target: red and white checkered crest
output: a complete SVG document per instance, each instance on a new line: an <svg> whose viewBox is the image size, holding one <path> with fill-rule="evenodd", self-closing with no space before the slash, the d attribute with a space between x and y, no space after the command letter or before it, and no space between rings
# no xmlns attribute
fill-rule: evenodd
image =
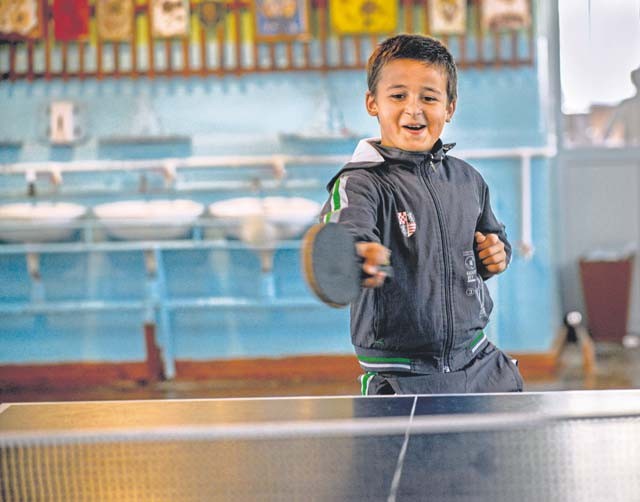
<svg viewBox="0 0 640 502"><path fill-rule="evenodd" d="M415 218L412 212L403 211L397 213L398 220L402 233L406 237L411 237L415 232L417 227L416 226Z"/></svg>

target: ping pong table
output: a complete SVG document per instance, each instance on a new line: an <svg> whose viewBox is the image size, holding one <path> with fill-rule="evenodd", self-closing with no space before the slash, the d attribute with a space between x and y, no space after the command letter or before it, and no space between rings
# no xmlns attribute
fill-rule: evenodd
<svg viewBox="0 0 640 502"><path fill-rule="evenodd" d="M330 397L22 403L0 405L0 499L7 501L141 500L168 501L198 500L441 501L512 500L561 501L565 500L626 501L640 500L640 390L574 391L508 394L354 397Z"/></svg>

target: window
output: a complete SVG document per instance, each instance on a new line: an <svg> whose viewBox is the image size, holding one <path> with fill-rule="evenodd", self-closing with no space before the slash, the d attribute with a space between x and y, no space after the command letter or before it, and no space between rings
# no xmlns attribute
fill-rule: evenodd
<svg viewBox="0 0 640 502"><path fill-rule="evenodd" d="M560 65L565 142L568 147L598 145L610 147L623 146L640 146L640 0L559 0L560 49Z"/></svg>

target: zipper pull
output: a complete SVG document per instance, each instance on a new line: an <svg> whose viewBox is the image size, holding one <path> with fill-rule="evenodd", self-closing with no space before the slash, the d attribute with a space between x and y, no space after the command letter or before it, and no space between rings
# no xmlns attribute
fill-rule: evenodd
<svg viewBox="0 0 640 502"><path fill-rule="evenodd" d="M426 164L428 160L428 164L432 171L435 171L434 157L432 153L427 154L427 155L424 163Z"/></svg>

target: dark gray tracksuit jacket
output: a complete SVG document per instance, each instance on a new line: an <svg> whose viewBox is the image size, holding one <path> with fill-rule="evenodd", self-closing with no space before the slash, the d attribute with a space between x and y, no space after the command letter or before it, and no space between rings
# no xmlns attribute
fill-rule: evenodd
<svg viewBox="0 0 640 502"><path fill-rule="evenodd" d="M467 163L447 154L454 144L444 145L439 139L430 152L410 152L381 146L377 140L361 140L351 160L329 183L330 196L321 213L322 222L338 222L348 228L358 241L378 242L390 249L394 277L379 288L364 288L351 307L351 337L361 366L368 371L399 371L424 373L457 371L465 367L487 342L482 330L487 324L493 304L483 279L489 276L476 254L474 232L496 233L503 243L509 260L512 252L504 228L491 209L488 187L479 173Z"/></svg>

